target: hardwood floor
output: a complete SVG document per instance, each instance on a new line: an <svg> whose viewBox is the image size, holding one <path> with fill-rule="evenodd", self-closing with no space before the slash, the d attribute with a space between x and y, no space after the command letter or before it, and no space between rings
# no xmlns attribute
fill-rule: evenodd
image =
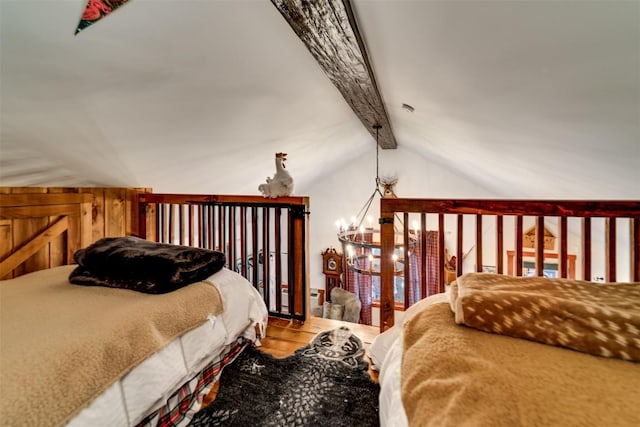
<svg viewBox="0 0 640 427"><path fill-rule="evenodd" d="M363 341L366 352L365 360L369 361L368 354L369 349L374 339L379 333L379 327L358 324L315 317L311 317L308 321L303 324L296 322L270 318L266 334L266 338L262 340L262 346L260 350L273 355L275 357L282 358L291 355L298 349L308 344L318 333L323 331L337 328L341 326L346 326ZM371 369L368 370L373 380L378 381L378 372Z"/></svg>
<svg viewBox="0 0 640 427"><path fill-rule="evenodd" d="M315 317L311 317L309 320L302 324L298 322L280 319L270 318L268 324L265 338L261 340L262 345L259 350L279 358L283 358L293 354L298 349L308 344L318 333L323 331L337 328L341 326L346 326L363 341L366 352L365 360L369 362L368 352L373 340L379 333L379 327L370 326ZM205 406L215 399L218 389L217 382L204 400L203 406ZM378 382L378 372L370 368L369 373L374 381Z"/></svg>
<svg viewBox="0 0 640 427"><path fill-rule="evenodd" d="M325 330L334 329L341 326L345 326L352 330L363 342L364 346L368 350L373 340L379 333L379 328L370 326L315 317L311 317L308 321L303 324L287 320L270 318L267 329L266 338L262 340L262 345L261 350L276 357L285 357L294 353L295 350L309 343L314 336Z"/></svg>

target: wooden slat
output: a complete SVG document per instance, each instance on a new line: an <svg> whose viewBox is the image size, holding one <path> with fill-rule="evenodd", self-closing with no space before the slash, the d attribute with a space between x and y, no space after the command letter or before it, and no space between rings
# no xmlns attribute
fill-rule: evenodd
<svg viewBox="0 0 640 427"><path fill-rule="evenodd" d="M53 205L69 205L91 201L91 195L84 193L45 193L41 194L35 193L8 194L4 193L0 193L0 206L27 207ZM12 191L7 187L5 187L8 191Z"/></svg>
<svg viewBox="0 0 640 427"><path fill-rule="evenodd" d="M141 223L139 220L140 216L138 199L140 194L149 193L153 192L151 188L127 188L125 191L125 213L126 211L125 220L125 228L124 235L142 236L138 228Z"/></svg>
<svg viewBox="0 0 640 427"><path fill-rule="evenodd" d="M34 217L17 219L13 221L13 244L14 248L19 248L26 244L49 225L48 218L52 215L34 215ZM48 247L42 247L22 262L18 266L14 268L14 274L17 276L25 274L29 272L45 269L49 267L49 254ZM35 194L29 194L38 197L35 193L44 193L42 196L48 195L46 188L29 188L21 191ZM45 206L49 208L54 206ZM74 214L76 207L74 205ZM42 206L37 207L42 209Z"/></svg>
<svg viewBox="0 0 640 427"><path fill-rule="evenodd" d="M270 235L269 231L270 225L270 208L263 208L263 227L262 231L263 237L263 284L263 298L268 308L270 308L270 301L269 283L270 271L269 264L270 246Z"/></svg>
<svg viewBox="0 0 640 427"><path fill-rule="evenodd" d="M367 54L364 42L359 30L351 3L347 0L317 0L311 1L289 0L272 0L272 2L313 56L369 132L376 138L375 125L381 126L378 142L381 148L396 148L397 146L382 98L378 89L374 73Z"/></svg>
<svg viewBox="0 0 640 427"><path fill-rule="evenodd" d="M630 253L631 275L632 281L640 282L640 216L638 216L630 219Z"/></svg>
<svg viewBox="0 0 640 427"><path fill-rule="evenodd" d="M544 276L544 239L545 235L544 218L543 216L538 216L536 219L535 229L535 233L536 238L534 248L535 246L535 262L536 274L539 278Z"/></svg>
<svg viewBox="0 0 640 427"><path fill-rule="evenodd" d="M304 311L304 306L309 302L301 296L305 294L304 289L305 286L303 276L300 274L302 269L306 267L303 252L304 244L300 239L303 235L303 224L298 212L289 211L288 223L287 230L290 230L289 237L289 248L294 248L289 250L290 254L289 263L289 305L292 314L301 315Z"/></svg>
<svg viewBox="0 0 640 427"><path fill-rule="evenodd" d="M12 220L0 220L0 259L4 259L4 258L9 256L12 251L13 247L12 240ZM6 280L12 278L14 274L10 273L3 276L0 276L0 280Z"/></svg>
<svg viewBox="0 0 640 427"><path fill-rule="evenodd" d="M592 218L588 217L583 218L582 243L582 254L583 262L582 260L583 272L583 280L591 281L592 272L591 261L592 255L591 232L591 219Z"/></svg>
<svg viewBox="0 0 640 427"><path fill-rule="evenodd" d="M94 242L92 239L92 220L93 216L92 214L93 210L92 203L89 201L80 204L80 247L84 248ZM71 263L71 257L66 261Z"/></svg>
<svg viewBox="0 0 640 427"><path fill-rule="evenodd" d="M508 200L486 199L419 199L397 198L380 199L385 210L396 212L432 212L436 213L500 215L559 216L573 216L580 217L586 214L593 217L628 217L640 215L640 201L628 200L595 201L561 200Z"/></svg>
<svg viewBox="0 0 640 427"><path fill-rule="evenodd" d="M438 238L438 270L437 281L438 285L437 287L438 293L444 292L445 288L445 247L444 232L445 228L444 215L440 214L438 217L438 231L439 229Z"/></svg>
<svg viewBox="0 0 640 427"><path fill-rule="evenodd" d="M157 232L158 242L166 242L168 237L167 235L168 229L166 224L168 223L168 212L166 204L159 204L155 205L153 204L149 204L146 206L157 206L158 213L157 222L158 220L157 228ZM147 219L148 224L150 219ZM150 213L147 214L150 215Z"/></svg>
<svg viewBox="0 0 640 427"><path fill-rule="evenodd" d="M92 208L93 212L92 227L92 240L96 241L107 236L106 232L108 220L106 210L105 193L105 189L101 188L96 188L89 190L89 191L92 196Z"/></svg>
<svg viewBox="0 0 640 427"><path fill-rule="evenodd" d="M519 215L516 216L515 245L516 250L515 263L515 276L522 276L523 272L523 257L522 253L523 243L523 217Z"/></svg>
<svg viewBox="0 0 640 427"><path fill-rule="evenodd" d="M503 274L504 268L504 241L503 218L502 214L496 217L496 270L497 274Z"/></svg>
<svg viewBox="0 0 640 427"><path fill-rule="evenodd" d="M179 236L179 244L183 245L187 244L185 240L187 232L187 223L184 218L185 218L185 209L189 207L184 205L178 205L178 214Z"/></svg>
<svg viewBox="0 0 640 427"><path fill-rule="evenodd" d="M69 223L67 230L67 259L71 261L74 255L78 250L82 248L82 235L81 231L82 225L82 218L78 215L68 217Z"/></svg>
<svg viewBox="0 0 640 427"><path fill-rule="evenodd" d="M168 216L167 220L168 226L168 234L167 232L168 239L167 243L171 243L171 244L175 243L174 237L175 233L175 215L176 205L172 204L168 204Z"/></svg>
<svg viewBox="0 0 640 427"><path fill-rule="evenodd" d="M559 266L558 264L559 275L561 278L565 278L569 277L568 266L568 222L567 217L561 217L558 223L559 231L558 235L559 243L559 260L558 258Z"/></svg>
<svg viewBox="0 0 640 427"><path fill-rule="evenodd" d="M51 240L47 246L48 258L48 263L47 267L51 268L64 265L67 263L67 242L65 234L61 234L51 239ZM51 188L47 190L48 195L59 194L63 194L69 192L64 188ZM47 224L50 225L54 224L61 216L51 216L47 218Z"/></svg>
<svg viewBox="0 0 640 427"><path fill-rule="evenodd" d="M281 237L281 209L275 207L274 212L274 224L275 228L274 232L275 254L275 284L276 310L280 312L282 309L282 269L281 271L282 262L281 255L282 251L280 235Z"/></svg>
<svg viewBox="0 0 640 427"><path fill-rule="evenodd" d="M409 244L410 246L409 233L409 214L405 212L403 215L403 235L404 249L403 253L404 257L403 262L403 267L404 283L407 284L411 283ZM410 286L404 285L404 308L407 309L409 305L410 299Z"/></svg>
<svg viewBox="0 0 640 427"><path fill-rule="evenodd" d="M217 250L217 239L218 239L217 235L218 213L218 206L214 206L208 205L209 213L209 225L210 229L209 229L211 249Z"/></svg>
<svg viewBox="0 0 640 427"><path fill-rule="evenodd" d="M39 251L48 244L51 240L67 230L69 225L69 221L67 216L63 216L52 225L48 227L14 252L0 263L0 277L4 277Z"/></svg>
<svg viewBox="0 0 640 427"><path fill-rule="evenodd" d="M236 261L236 214L236 210L235 206L228 206L228 224L227 228L228 236L228 256L230 268L235 271Z"/></svg>
<svg viewBox="0 0 640 427"><path fill-rule="evenodd" d="M475 239L476 253L476 272L482 272L483 266L483 221L481 215L477 214L476 217L476 235Z"/></svg>
<svg viewBox="0 0 640 427"><path fill-rule="evenodd" d="M14 239L18 238L25 239L20 241L14 240L14 248L20 247L28 241L32 239L48 226L48 217L39 218L23 219L14 221L13 230L14 228ZM17 275L22 275L33 271L37 271L49 268L49 252L48 247L41 247L36 252L32 254L30 258L25 260L15 269Z"/></svg>
<svg viewBox="0 0 640 427"><path fill-rule="evenodd" d="M217 220L218 224L218 234L217 232L218 241L217 246L219 250L226 253L225 226L224 226L226 219L226 211L227 207L222 205L218 207L218 216Z"/></svg>
<svg viewBox="0 0 640 427"><path fill-rule="evenodd" d="M158 227L159 233L163 233L158 235L158 242L168 242L168 226L167 226L169 218L169 212L167 208L167 204L157 204L157 209L162 209L158 217L158 221L160 221ZM149 204L152 205L154 204Z"/></svg>
<svg viewBox="0 0 640 427"><path fill-rule="evenodd" d="M631 280L636 282L640 281L640 216L630 218L630 234L629 238L630 242L630 272Z"/></svg>
<svg viewBox="0 0 640 427"><path fill-rule="evenodd" d="M126 189L118 188L108 188L104 190L105 203L104 207L105 217L105 233L104 237L118 237L126 235L126 224L125 219L127 213L125 199Z"/></svg>
<svg viewBox="0 0 640 427"><path fill-rule="evenodd" d="M198 205L196 211L197 209L198 221L198 239L200 247L204 248L208 248L207 235L208 225L206 215L206 206L202 206Z"/></svg>
<svg viewBox="0 0 640 427"><path fill-rule="evenodd" d="M251 207L251 227L252 247L252 251L251 258L253 262L252 275L252 283L257 290L259 286L259 266L258 261L259 257L258 242L259 235L258 234L258 207Z"/></svg>
<svg viewBox="0 0 640 427"><path fill-rule="evenodd" d="M161 219L159 216L160 214L160 206L144 204L138 206L138 219L137 232L135 235L139 237L148 239L151 241L159 241L160 231L158 225ZM153 213L149 212L151 206L155 207ZM151 233L153 237L150 236Z"/></svg>
<svg viewBox="0 0 640 427"><path fill-rule="evenodd" d="M246 224L247 219L246 214L246 209L243 205L240 209L240 259L242 260L241 269L241 275L246 278L247 276L247 265L246 261L247 257L247 247Z"/></svg>
<svg viewBox="0 0 640 427"><path fill-rule="evenodd" d="M260 206L274 206L293 205L308 204L309 198L305 196L299 196L272 198L267 198L260 196L226 195L179 194L163 193L149 193L139 195L139 201L146 203L162 203L185 204L204 204L208 205L221 204L221 205L240 204L247 206L253 205Z"/></svg>
<svg viewBox="0 0 640 427"><path fill-rule="evenodd" d="M207 205L206 207L208 212L208 222L209 224L208 231L209 249L214 249L215 247L214 239L215 231L214 221L215 219L215 208L216 207Z"/></svg>
<svg viewBox="0 0 640 427"><path fill-rule="evenodd" d="M42 218L59 215L70 215L77 214L78 204L65 204L63 205L38 205L29 207L27 206L19 206L15 207L11 206L0 206L0 219L23 219Z"/></svg>
<svg viewBox="0 0 640 427"><path fill-rule="evenodd" d="M309 248L307 239L308 231L308 224L306 218L308 214L308 206L306 205L296 209L291 209L290 212L291 223L289 229L290 250L291 256L288 267L290 271L289 275L295 294L295 298L293 301L293 314L297 316L301 316L304 320L308 320L310 312L307 308L311 304L309 288L310 289L307 272L309 268L308 259L305 255Z"/></svg>
<svg viewBox="0 0 640 427"><path fill-rule="evenodd" d="M605 237L605 281L610 282L616 282L616 270L617 266L616 253L616 219L606 218Z"/></svg>
<svg viewBox="0 0 640 427"><path fill-rule="evenodd" d="M192 205L188 205L187 209L188 221L188 240L186 243L191 246L195 246L194 221L194 206Z"/></svg>
<svg viewBox="0 0 640 427"><path fill-rule="evenodd" d="M420 270L420 282L421 298L425 298L428 296L427 283L427 235L426 216L425 212L420 215L420 227L421 232L420 234L421 238L420 240L421 250L420 252L421 258L419 262Z"/></svg>
<svg viewBox="0 0 640 427"><path fill-rule="evenodd" d="M457 227L456 260L457 261L456 268L456 276L458 277L462 274L463 270L463 235L464 229L463 225L464 221L464 215L457 215Z"/></svg>

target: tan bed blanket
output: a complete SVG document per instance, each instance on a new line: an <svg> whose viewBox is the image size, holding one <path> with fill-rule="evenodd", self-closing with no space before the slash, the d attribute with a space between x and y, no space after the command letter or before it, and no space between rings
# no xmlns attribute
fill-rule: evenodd
<svg viewBox="0 0 640 427"><path fill-rule="evenodd" d="M497 274L471 273L459 277L451 286L451 305L455 313L456 322L481 330L569 348L595 355L635 361L640 361L640 283L596 283L576 280L533 277L511 277Z"/></svg>
<svg viewBox="0 0 640 427"><path fill-rule="evenodd" d="M509 426L640 426L640 364L614 359L604 358L535 342L488 333L457 325L448 303L428 306L406 321L404 329L404 353L402 363L402 400L411 426Z"/></svg>
<svg viewBox="0 0 640 427"><path fill-rule="evenodd" d="M196 283L167 294L151 295L123 289L78 286L68 283L69 274L76 266L64 266L34 273L0 283L0 418L4 425L53 426L63 424L130 369L180 335L202 324L210 314L219 314L222 310L222 300L216 287L206 282Z"/></svg>

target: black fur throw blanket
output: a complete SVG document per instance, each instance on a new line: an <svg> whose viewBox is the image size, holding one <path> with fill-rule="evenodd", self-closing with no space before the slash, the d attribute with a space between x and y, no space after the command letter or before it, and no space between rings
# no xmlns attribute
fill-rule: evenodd
<svg viewBox="0 0 640 427"><path fill-rule="evenodd" d="M104 238L83 249L78 250L74 255L74 261L79 265L70 275L69 282L79 285L121 288L152 294L160 294L170 292L192 283L204 280L225 266L226 259L223 253L206 249L152 242L135 237L120 237L118 238Z"/></svg>

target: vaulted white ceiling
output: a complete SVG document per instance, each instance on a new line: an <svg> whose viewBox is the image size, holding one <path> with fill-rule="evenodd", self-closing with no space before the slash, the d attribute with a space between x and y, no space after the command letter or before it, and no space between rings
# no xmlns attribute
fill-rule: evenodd
<svg viewBox="0 0 640 427"><path fill-rule="evenodd" d="M270 1L158 0L133 0L74 37L75 28L86 0L0 0L0 185L55 185L146 186L162 192L257 193L257 185L273 172L273 153L287 151L298 194L307 193L322 177L339 172L373 149L372 138ZM497 195L550 195L640 198L640 1L432 1L352 0L398 145L407 165L395 165L396 170L434 164ZM416 108L412 114L401 107L404 102Z"/></svg>

